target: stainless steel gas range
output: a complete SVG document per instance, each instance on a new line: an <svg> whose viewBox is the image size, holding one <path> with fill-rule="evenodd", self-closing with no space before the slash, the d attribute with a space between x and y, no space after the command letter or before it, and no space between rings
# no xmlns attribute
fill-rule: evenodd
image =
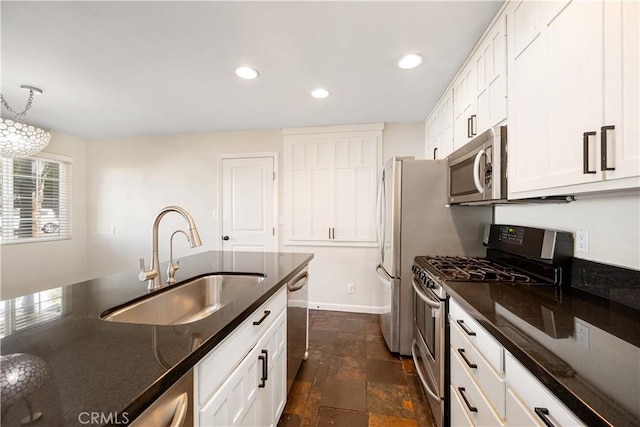
<svg viewBox="0 0 640 427"><path fill-rule="evenodd" d="M419 256L414 259L412 281L414 305L413 340L411 350L415 365L438 426L448 425L448 317L447 282L483 282L490 283L503 282L524 286L560 286L569 280L570 258L573 253L573 236L569 233L527 227L493 224L486 227L483 243L488 248L486 258L438 256Z"/></svg>

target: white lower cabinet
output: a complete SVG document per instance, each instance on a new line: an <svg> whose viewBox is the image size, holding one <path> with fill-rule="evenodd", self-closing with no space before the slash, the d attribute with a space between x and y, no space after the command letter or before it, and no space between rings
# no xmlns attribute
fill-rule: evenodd
<svg viewBox="0 0 640 427"><path fill-rule="evenodd" d="M284 287L256 311L196 366L195 392L198 397L195 410L196 426L275 426L284 408L286 400L286 290Z"/></svg>
<svg viewBox="0 0 640 427"><path fill-rule="evenodd" d="M534 414L536 423L531 425L537 425L541 420L545 425L564 426L583 426L585 425L538 380L509 353L507 352L505 356L505 367L507 383L512 390L512 393L517 396L522 403L529 414ZM520 414L522 408L515 407L515 411ZM507 417L511 409L507 407Z"/></svg>
<svg viewBox="0 0 640 427"><path fill-rule="evenodd" d="M452 391L463 403L463 409L474 426L505 426L503 418L498 414L481 385L477 382L466 367L462 357L456 352L451 351L451 381ZM504 388L500 391L504 394Z"/></svg>
<svg viewBox="0 0 640 427"><path fill-rule="evenodd" d="M450 299L450 417L452 426L542 426L546 425L563 426L583 426L584 424L539 381L526 369L485 329L453 299Z"/></svg>
<svg viewBox="0 0 640 427"><path fill-rule="evenodd" d="M509 417L509 425L516 426L528 426L545 427L541 419L535 416L535 415L511 388L507 388L506 402L506 406Z"/></svg>

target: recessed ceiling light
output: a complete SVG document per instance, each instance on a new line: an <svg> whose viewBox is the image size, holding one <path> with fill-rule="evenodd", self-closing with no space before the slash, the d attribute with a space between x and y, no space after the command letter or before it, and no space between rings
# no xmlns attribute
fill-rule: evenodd
<svg viewBox="0 0 640 427"><path fill-rule="evenodd" d="M325 98L329 95L329 91L323 88L317 88L311 92L311 95L315 98L321 99Z"/></svg>
<svg viewBox="0 0 640 427"><path fill-rule="evenodd" d="M398 63L398 66L403 69L411 69L416 67L421 64L422 60L422 56L418 54L410 54L401 58Z"/></svg>
<svg viewBox="0 0 640 427"><path fill-rule="evenodd" d="M254 79L258 77L258 72L254 69L250 67L242 66L244 67L240 67L235 70L237 76L244 79Z"/></svg>

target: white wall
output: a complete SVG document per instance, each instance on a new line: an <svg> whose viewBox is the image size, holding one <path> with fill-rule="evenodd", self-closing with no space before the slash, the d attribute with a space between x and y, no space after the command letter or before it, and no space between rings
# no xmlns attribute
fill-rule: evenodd
<svg viewBox="0 0 640 427"><path fill-rule="evenodd" d="M152 244L152 223L159 210L168 205L178 205L184 207L194 217L203 242L201 247L191 249L185 239L174 239L174 253L177 257L219 248L218 220L213 217L213 210L217 209L218 183L218 154L277 151L282 162L282 139L280 130L198 134L91 141L88 145L89 172L88 176L89 198L89 249L91 270L97 275L129 269L138 269L138 258L145 257L147 268L150 263ZM169 235L178 228L184 228L183 219L178 215L166 215L160 226L159 240L160 260L168 260ZM109 233L113 226L115 234Z"/></svg>
<svg viewBox="0 0 640 427"><path fill-rule="evenodd" d="M640 269L640 195L636 192L628 195L603 196L580 199L567 204L538 205L534 204L499 206L495 208L495 222L555 229L573 232L577 230L589 230L589 253L573 252L576 257L598 262L636 269Z"/></svg>
<svg viewBox="0 0 640 427"><path fill-rule="evenodd" d="M63 155L73 159L72 170L72 238L68 240L13 244L0 246L1 268L0 290L2 300L42 290L76 282L86 279L89 273L87 266L87 233L86 142L81 139L53 132L51 142L42 152Z"/></svg>

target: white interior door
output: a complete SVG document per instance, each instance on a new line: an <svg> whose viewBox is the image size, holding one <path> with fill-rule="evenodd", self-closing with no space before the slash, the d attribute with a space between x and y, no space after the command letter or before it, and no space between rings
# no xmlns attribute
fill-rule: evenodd
<svg viewBox="0 0 640 427"><path fill-rule="evenodd" d="M275 177L274 171L275 157L271 156L259 157L227 158L222 159L222 195L221 200L222 224L221 235L222 243L221 248L225 251L256 251L267 252L275 250L275 215L274 211Z"/></svg>

